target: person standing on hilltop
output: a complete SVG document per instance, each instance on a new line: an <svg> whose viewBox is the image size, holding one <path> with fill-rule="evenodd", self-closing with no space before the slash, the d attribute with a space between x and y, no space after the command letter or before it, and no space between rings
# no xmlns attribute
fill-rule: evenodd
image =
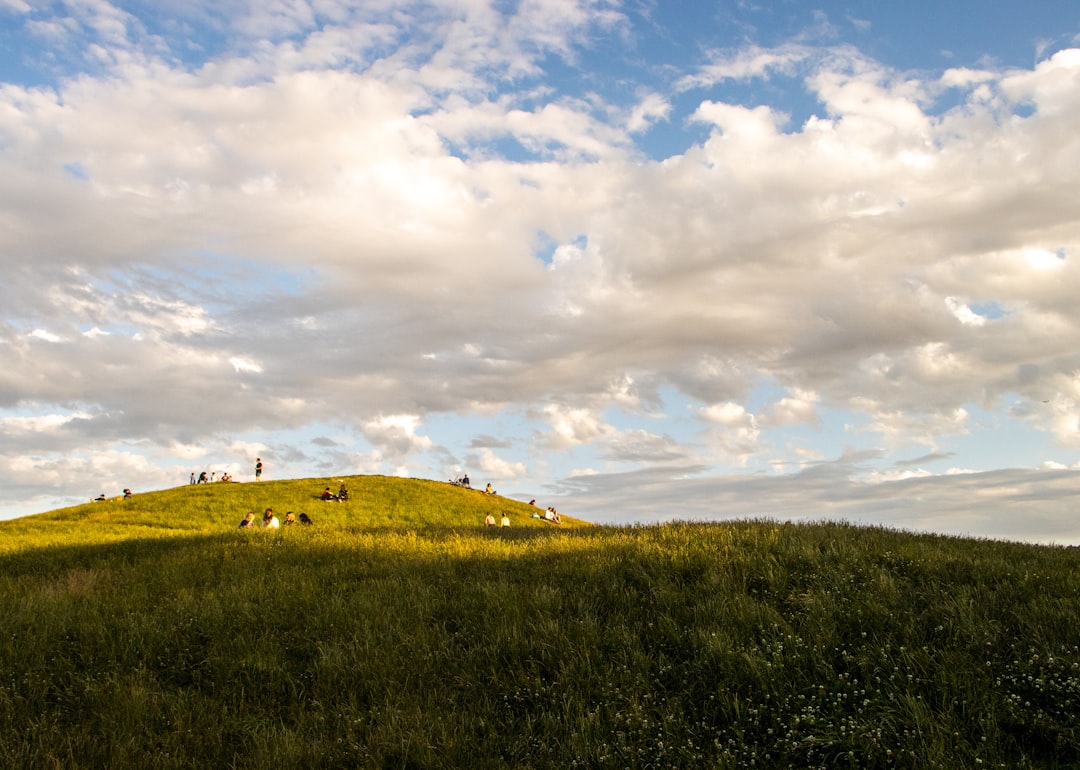
<svg viewBox="0 0 1080 770"><path fill-rule="evenodd" d="M263 468L263 464L261 458L257 458L255 466L255 477L256 481L261 480L261 476Z"/></svg>

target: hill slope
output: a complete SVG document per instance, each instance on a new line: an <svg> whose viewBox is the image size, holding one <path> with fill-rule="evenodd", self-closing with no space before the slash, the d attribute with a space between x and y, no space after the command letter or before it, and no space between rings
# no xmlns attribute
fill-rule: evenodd
<svg viewBox="0 0 1080 770"><path fill-rule="evenodd" d="M346 479L358 504L365 489L381 514L311 500L327 484L314 480L169 490L143 509L106 502L0 524L0 767L456 768L693 767L1075 767L1080 761L1080 576L1077 550L924 536L834 525L779 526L767 521L630 528L529 526L480 527L476 505L512 504L432 482ZM317 512L315 527L248 533L234 529L244 508L270 506Z"/></svg>
<svg viewBox="0 0 1080 770"><path fill-rule="evenodd" d="M569 528L592 525L564 515L559 526L531 517L542 511L519 501L430 480L364 475L238 483L185 485L160 491L137 493L127 500L117 497L0 523L0 553L15 547L29 545L40 539L47 543L96 543L145 537L188 536L196 533L211 534L235 528L246 512L255 511L259 517L268 506L283 520L287 511L305 512L320 525L337 529L444 527L480 527L489 511L499 520L504 512L510 517L512 527ZM320 501L320 495L327 486L335 493L343 482L350 491L349 500L341 503Z"/></svg>

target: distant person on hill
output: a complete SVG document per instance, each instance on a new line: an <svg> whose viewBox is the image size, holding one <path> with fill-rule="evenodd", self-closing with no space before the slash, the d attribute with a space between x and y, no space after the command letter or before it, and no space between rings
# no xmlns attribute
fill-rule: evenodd
<svg viewBox="0 0 1080 770"><path fill-rule="evenodd" d="M462 486L467 488L471 488L470 480L467 473L462 476L461 482Z"/></svg>
<svg viewBox="0 0 1080 770"><path fill-rule="evenodd" d="M290 511L286 515L284 522L285 526L296 524L297 522L294 513Z"/></svg>
<svg viewBox="0 0 1080 770"><path fill-rule="evenodd" d="M340 501L344 501L348 500L348 491L343 481L340 485L339 490L337 494L337 499Z"/></svg>
<svg viewBox="0 0 1080 770"><path fill-rule="evenodd" d="M263 464L261 458L257 458L255 466L255 480L257 481L261 480L261 477L263 469Z"/></svg>
<svg viewBox="0 0 1080 770"><path fill-rule="evenodd" d="M101 493L97 498L93 498L92 502L93 501L105 501L106 497L104 493Z"/></svg>
<svg viewBox="0 0 1080 770"><path fill-rule="evenodd" d="M310 525L313 523L309 516L306 513L302 512L299 515L299 522L303 525Z"/></svg>
<svg viewBox="0 0 1080 770"><path fill-rule="evenodd" d="M492 495L496 494L496 493L491 484L492 483L488 483L485 489L485 494Z"/></svg>
<svg viewBox="0 0 1080 770"><path fill-rule="evenodd" d="M132 497L132 492L130 488L125 488L123 491L123 497L124 499L128 499Z"/></svg>
<svg viewBox="0 0 1080 770"><path fill-rule="evenodd" d="M271 508L267 508L263 518L262 527L269 529L277 529L280 525L279 520L275 517Z"/></svg>
<svg viewBox="0 0 1080 770"><path fill-rule="evenodd" d="M337 500L338 498L331 492L329 487L326 487L322 493L320 499L324 501Z"/></svg>
<svg viewBox="0 0 1080 770"><path fill-rule="evenodd" d="M485 519L485 526L495 526L496 522L492 513L488 513Z"/></svg>
<svg viewBox="0 0 1080 770"><path fill-rule="evenodd" d="M501 519L501 526L505 528L510 527L510 520L507 514L505 512Z"/></svg>
<svg viewBox="0 0 1080 770"><path fill-rule="evenodd" d="M224 471L220 479L221 482L231 482L232 480L231 475Z"/></svg>
<svg viewBox="0 0 1080 770"><path fill-rule="evenodd" d="M238 526L239 529L252 528L254 527L253 522L255 518L256 514L252 511L247 513L245 517L241 521Z"/></svg>
<svg viewBox="0 0 1080 770"><path fill-rule="evenodd" d="M207 473L203 470L198 477L197 483L207 483L208 481Z"/></svg>
<svg viewBox="0 0 1080 770"><path fill-rule="evenodd" d="M190 476L190 479L189 484L194 485L196 482L195 474L193 471Z"/></svg>

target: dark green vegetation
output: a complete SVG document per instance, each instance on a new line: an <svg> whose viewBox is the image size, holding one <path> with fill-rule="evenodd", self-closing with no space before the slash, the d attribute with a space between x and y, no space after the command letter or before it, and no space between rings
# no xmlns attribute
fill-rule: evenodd
<svg viewBox="0 0 1080 770"><path fill-rule="evenodd" d="M1047 768L1080 766L1080 556L1078 550L927 536L830 524L778 525L768 521L627 528L552 525L530 519L522 504L432 482L354 476L347 480L353 501L321 504L313 497L335 479L187 487L74 508L0 524L0 767L413 768L807 768ZM234 529L245 510L309 511L316 525L246 533ZM510 511L514 526L507 530L481 527L487 508Z"/></svg>

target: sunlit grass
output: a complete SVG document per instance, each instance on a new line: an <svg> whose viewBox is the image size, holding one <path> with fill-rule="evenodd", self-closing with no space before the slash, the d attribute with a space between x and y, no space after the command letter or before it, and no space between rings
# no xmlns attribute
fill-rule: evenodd
<svg viewBox="0 0 1080 770"><path fill-rule="evenodd" d="M0 660L0 767L611 767L854 767L1075 767L1080 761L1080 597L1077 550L926 536L828 524L780 525L767 521L623 528L556 526L530 519L525 505L435 483L355 476L349 503L319 503L323 480L212 485L81 507L0 525ZM309 511L316 526L249 532L234 529L246 509ZM489 508L511 511L515 525L506 530L481 526Z"/></svg>

